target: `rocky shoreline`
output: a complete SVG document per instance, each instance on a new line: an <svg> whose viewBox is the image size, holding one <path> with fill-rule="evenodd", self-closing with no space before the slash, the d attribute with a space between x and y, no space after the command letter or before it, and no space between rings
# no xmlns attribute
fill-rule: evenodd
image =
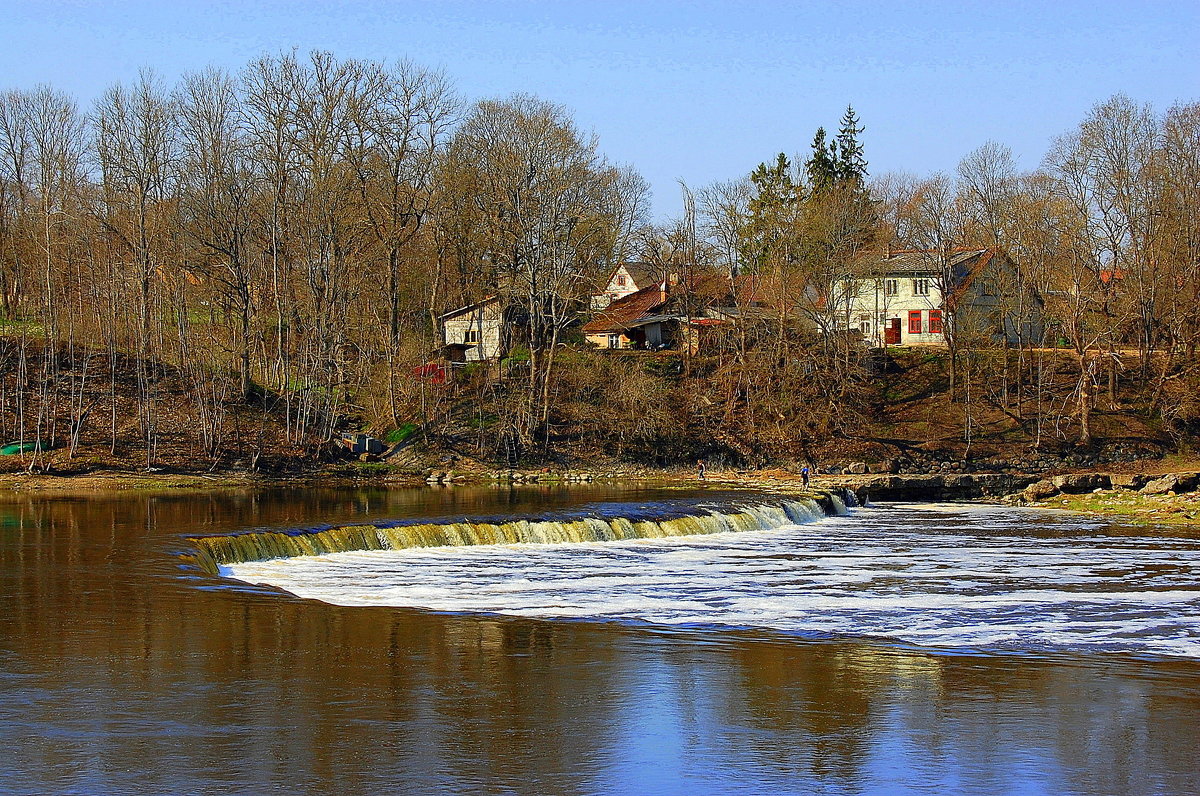
<svg viewBox="0 0 1200 796"><path fill-rule="evenodd" d="M1052 508L1099 516L1113 517L1134 525L1200 525L1200 471L1188 470L1175 472L1134 474L1099 472L1069 473L1046 477L1039 475L1004 473L889 475L878 474L820 475L811 480L814 487L850 489L862 504L871 501L949 501L970 500L1038 508ZM785 471L771 471L757 474L743 473L724 475L713 484L791 492L802 488L799 476Z"/></svg>

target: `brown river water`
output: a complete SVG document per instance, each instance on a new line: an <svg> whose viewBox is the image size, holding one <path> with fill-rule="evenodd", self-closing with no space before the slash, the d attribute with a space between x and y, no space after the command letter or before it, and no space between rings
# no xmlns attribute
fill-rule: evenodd
<svg viewBox="0 0 1200 796"><path fill-rule="evenodd" d="M678 794L1175 794L1200 793L1199 538L1179 529L1158 534L1049 516L887 506L779 529L678 539L337 554L297 568L233 571L241 580L202 573L181 559L195 536L427 517L542 516L563 510L618 513L630 502L645 512L681 494L633 486L576 488L317 489L173 496L5 497L0 509L0 794L393 794L397 793ZM821 624L832 615L845 634Z"/></svg>

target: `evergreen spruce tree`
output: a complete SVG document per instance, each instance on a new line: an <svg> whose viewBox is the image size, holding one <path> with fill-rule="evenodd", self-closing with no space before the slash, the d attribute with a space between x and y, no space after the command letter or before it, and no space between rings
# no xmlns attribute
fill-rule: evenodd
<svg viewBox="0 0 1200 796"><path fill-rule="evenodd" d="M825 193L832 187L839 177L838 168L838 152L836 142L826 143L826 133L823 127L817 129L811 146L812 150L811 155L805 165L805 174L811 194L817 195Z"/></svg>
<svg viewBox="0 0 1200 796"><path fill-rule="evenodd" d="M852 106L848 106L841 122L841 127L836 138L835 169L838 180L852 183L858 186L863 186L867 175L865 158L862 145L857 137L864 131Z"/></svg>
<svg viewBox="0 0 1200 796"><path fill-rule="evenodd" d="M750 199L749 206L752 217L770 212L777 207L795 204L798 199L797 187L791 176L791 163L783 153L779 153L774 164L770 166L763 162L751 173L750 178L755 187L755 195Z"/></svg>
<svg viewBox="0 0 1200 796"><path fill-rule="evenodd" d="M801 188L792 177L791 162L781 152L772 166L762 163L749 175L755 192L748 202L748 219L741 231L743 259L751 269L757 269L788 248L783 242L786 238L801 200Z"/></svg>
<svg viewBox="0 0 1200 796"><path fill-rule="evenodd" d="M812 153L805 167L808 191L802 209L804 233L801 249L809 270L811 283L819 290L831 295L835 284L850 266L854 253L871 244L878 222L877 212L866 183L867 165L859 135L864 129L852 107L848 106L835 139L828 142L824 128L818 129L812 144Z"/></svg>

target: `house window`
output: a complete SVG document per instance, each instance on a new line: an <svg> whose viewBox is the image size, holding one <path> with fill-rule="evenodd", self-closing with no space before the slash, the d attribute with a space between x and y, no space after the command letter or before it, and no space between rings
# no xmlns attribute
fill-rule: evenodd
<svg viewBox="0 0 1200 796"><path fill-rule="evenodd" d="M943 330L942 327L942 310L931 310L929 313L929 332L932 333L941 334Z"/></svg>
<svg viewBox="0 0 1200 796"><path fill-rule="evenodd" d="M894 296L898 295L898 291L899 279L884 279L884 294L887 296Z"/></svg>
<svg viewBox="0 0 1200 796"><path fill-rule="evenodd" d="M464 334L464 344L478 344L479 340L479 333L477 329L467 329Z"/></svg>
<svg viewBox="0 0 1200 796"><path fill-rule="evenodd" d="M929 280L927 279L913 279L913 294L917 296L928 296L930 287Z"/></svg>
<svg viewBox="0 0 1200 796"><path fill-rule="evenodd" d="M621 340L619 334L610 334L608 337L608 347L611 349L619 349L621 346Z"/></svg>
<svg viewBox="0 0 1200 796"><path fill-rule="evenodd" d="M618 287L625 287L627 283L626 275L618 275L616 278L616 283Z"/></svg>
<svg viewBox="0 0 1200 796"><path fill-rule="evenodd" d="M921 334L922 328L921 310L908 311L908 334Z"/></svg>

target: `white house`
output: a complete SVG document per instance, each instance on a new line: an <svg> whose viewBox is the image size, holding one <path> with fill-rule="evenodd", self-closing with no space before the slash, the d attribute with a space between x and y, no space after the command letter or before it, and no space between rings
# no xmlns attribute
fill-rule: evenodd
<svg viewBox="0 0 1200 796"><path fill-rule="evenodd" d="M890 252L859 264L858 275L847 280L844 303L847 327L861 333L865 341L874 346L897 345L939 345L945 343L945 324L953 318L960 329L970 328L994 340L1015 339L1017 335L1016 321L1007 310L1008 301L1019 288L1015 267L1003 253L991 248L954 249L946 253L923 251ZM1033 327L1040 326L1040 300L1031 295L1024 319L1026 340L1033 337Z"/></svg>
<svg viewBox="0 0 1200 796"><path fill-rule="evenodd" d="M493 360L501 357L506 343L505 336L504 310L498 297L493 295L472 304L445 313L439 317L448 357L451 361L465 362Z"/></svg>

